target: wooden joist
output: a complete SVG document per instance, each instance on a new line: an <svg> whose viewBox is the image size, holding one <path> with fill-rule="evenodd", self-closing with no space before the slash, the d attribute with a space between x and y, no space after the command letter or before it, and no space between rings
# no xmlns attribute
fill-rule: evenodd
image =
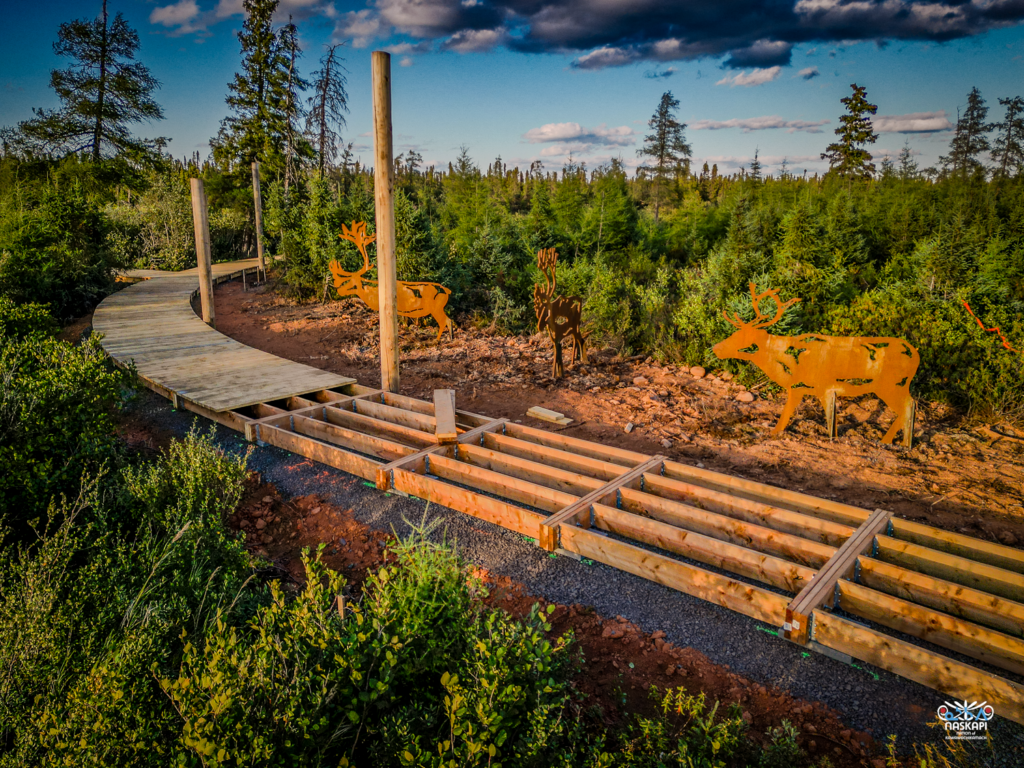
<svg viewBox="0 0 1024 768"><path fill-rule="evenodd" d="M574 522L590 528L590 515L594 505L600 503L609 496L617 493L620 489L635 482L642 483L644 474L657 468L659 473L665 461L664 456L654 456L565 507L545 520L541 525L539 541L540 546L549 551L555 551L559 545L559 530L562 524Z"/></svg>
<svg viewBox="0 0 1024 768"><path fill-rule="evenodd" d="M434 455L447 455L455 452L450 445L440 445L429 447L383 466L379 468L376 478L377 488L385 491L394 486L394 469L418 471L421 463L423 470L420 474L425 474L428 468L428 457ZM457 437L457 443L469 443L479 440L483 434L502 429L508 420L502 418L467 431Z"/></svg>
<svg viewBox="0 0 1024 768"><path fill-rule="evenodd" d="M888 527L891 514L883 510L876 510L835 553L819 572L812 582L803 589L786 608L786 620L783 626L784 637L804 645L809 640L810 624L814 611L824 604L832 605L837 582L853 570L858 557L870 549L877 534Z"/></svg>
<svg viewBox="0 0 1024 768"><path fill-rule="evenodd" d="M458 436L455 417L455 391L450 389L439 389L434 391L435 419L435 436L440 444L451 444L456 442Z"/></svg>

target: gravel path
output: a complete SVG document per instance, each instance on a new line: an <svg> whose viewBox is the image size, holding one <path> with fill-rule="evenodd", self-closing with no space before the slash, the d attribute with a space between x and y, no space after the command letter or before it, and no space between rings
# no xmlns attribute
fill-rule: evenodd
<svg viewBox="0 0 1024 768"><path fill-rule="evenodd" d="M778 687L807 700L821 702L842 713L849 726L871 732L879 742L894 733L904 749L914 742L941 741L943 734L924 725L948 696L855 661L855 667L805 650L772 634L775 628L638 577L598 564L588 566L568 557L553 557L523 539L520 535L447 508L430 505L429 519L443 521L437 534L457 543L460 553L471 562L523 584L530 593L558 603L591 605L604 617L620 615L649 632L662 629L673 644L698 650L714 661L761 684ZM425 503L377 491L358 478L267 445L253 448L249 466L288 496L319 494L340 506L353 508L356 518L375 528L400 534L408 530L405 520L419 522L423 517ZM187 412L173 412L168 401L145 389L131 408L133 416L175 435L185 434L195 420L205 430L210 423ZM996 742L997 765L1024 766L1024 729L998 717L989 729ZM218 441L232 451L244 450L247 445L239 434L218 426Z"/></svg>

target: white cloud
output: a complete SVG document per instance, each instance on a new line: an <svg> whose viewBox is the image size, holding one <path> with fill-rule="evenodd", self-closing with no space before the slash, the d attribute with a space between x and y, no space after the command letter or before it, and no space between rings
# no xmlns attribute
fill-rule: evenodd
<svg viewBox="0 0 1024 768"><path fill-rule="evenodd" d="M400 67L410 67L414 65L414 60L408 56L404 56L400 61Z"/></svg>
<svg viewBox="0 0 1024 768"><path fill-rule="evenodd" d="M740 119L735 118L723 121L701 120L691 123L690 128L694 130L717 130L735 128L741 129L745 133L761 130L785 129L790 133L801 131L812 133L822 133L820 126L828 124L829 120L812 121L794 120L787 120L777 115Z"/></svg>
<svg viewBox="0 0 1024 768"><path fill-rule="evenodd" d="M576 59L573 64L576 68L585 69L602 69L608 67L622 66L633 62L638 58L638 54L634 51L628 49L605 46L597 49Z"/></svg>
<svg viewBox="0 0 1024 768"><path fill-rule="evenodd" d="M912 113L901 115L879 115L872 118L873 129L879 133L931 133L951 130L955 127L948 118L944 110L939 111Z"/></svg>
<svg viewBox="0 0 1024 768"><path fill-rule="evenodd" d="M768 68L759 68L751 70L749 74L744 71L732 77L725 77L718 81L715 85L729 85L730 87L743 86L758 86L773 81L778 78L781 71L780 65Z"/></svg>
<svg viewBox="0 0 1024 768"><path fill-rule="evenodd" d="M179 0L179 2L166 6L154 8L149 17L150 23L162 26L170 30L170 34L175 36L203 31L206 25L200 20L200 10L195 0Z"/></svg>
<svg viewBox="0 0 1024 768"><path fill-rule="evenodd" d="M820 75L819 68L815 66L813 67L808 67L803 69L798 72L798 76L803 78L805 80L809 80Z"/></svg>
<svg viewBox="0 0 1024 768"><path fill-rule="evenodd" d="M461 53L481 52L490 50L503 43L507 38L507 33L501 29L468 30L468 29L456 33L442 44L443 50L451 50Z"/></svg>
<svg viewBox="0 0 1024 768"><path fill-rule="evenodd" d="M599 145L610 146L630 146L634 144L636 135L633 129L627 126L608 128L605 123L593 128L586 128L575 122L551 123L527 131L523 136L529 143L539 143L570 142L580 147L579 151L583 151L582 147L591 147ZM541 152L544 155L558 154L547 148Z"/></svg>
<svg viewBox="0 0 1024 768"><path fill-rule="evenodd" d="M336 24L333 37L336 42L345 39L351 39L353 48L359 49L368 47L377 38L384 36L387 30L380 17L374 14L368 9L357 11L351 11L345 14Z"/></svg>

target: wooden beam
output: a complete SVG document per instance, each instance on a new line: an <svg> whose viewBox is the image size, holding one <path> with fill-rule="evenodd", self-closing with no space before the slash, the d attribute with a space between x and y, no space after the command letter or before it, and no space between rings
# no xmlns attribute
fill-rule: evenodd
<svg viewBox="0 0 1024 768"><path fill-rule="evenodd" d="M431 472L438 477L478 490L507 498L549 513L559 510L576 500L575 496L532 483L434 454L430 460Z"/></svg>
<svg viewBox="0 0 1024 768"><path fill-rule="evenodd" d="M941 611L945 613L988 626L1018 637L1024 636L1024 604L1001 598L948 581L932 577L872 558L861 558L858 582L873 589Z"/></svg>
<svg viewBox="0 0 1024 768"><path fill-rule="evenodd" d="M884 594L846 580L840 580L838 586L838 607L851 614L1001 668L1017 674L1024 674L1024 642L1020 639Z"/></svg>
<svg viewBox="0 0 1024 768"><path fill-rule="evenodd" d="M787 598L770 591L735 580L637 547L582 528L564 525L561 539L563 548L584 557L625 571L773 625L779 625L784 617Z"/></svg>
<svg viewBox="0 0 1024 768"><path fill-rule="evenodd" d="M435 417L435 435L439 443L444 444L455 443L458 436L455 417L455 391L450 389L438 389L434 391Z"/></svg>
<svg viewBox="0 0 1024 768"><path fill-rule="evenodd" d="M1014 572L889 537L879 536L875 558L926 574L951 581L1012 600L1018 600L1024 593L1024 575Z"/></svg>
<svg viewBox="0 0 1024 768"><path fill-rule="evenodd" d="M1019 573L1024 573L1024 550L1019 549L947 531L923 524L897 518L893 518L893 537L902 540Z"/></svg>
<svg viewBox="0 0 1024 768"><path fill-rule="evenodd" d="M819 609L814 616L814 640L822 645L960 699L970 701L987 701L993 705L998 715L1024 725L1024 686L862 626Z"/></svg>
<svg viewBox="0 0 1024 768"><path fill-rule="evenodd" d="M402 459L399 459L381 467L377 473L376 482L378 489L386 491L393 486L394 478L393 473L395 469L408 469L412 466L418 466L422 461L424 472L428 469L427 457L436 454L448 455L455 452L449 445L439 445L423 449ZM457 443L470 443L479 439L484 433L503 428L508 419L502 418L463 433L457 437Z"/></svg>
<svg viewBox="0 0 1024 768"><path fill-rule="evenodd" d="M379 297L381 388L390 392L399 392L399 355L397 321L397 277L395 248L394 187L394 172L392 140L391 77L391 58L388 52L374 51L371 57L374 134L374 189L375 193L377 269Z"/></svg>
<svg viewBox="0 0 1024 768"><path fill-rule="evenodd" d="M254 160L252 163L252 179L254 203L255 215L255 225L257 248L257 255L259 270L263 271L265 276L265 269L263 237L262 220L262 204L260 183L259 162Z"/></svg>
<svg viewBox="0 0 1024 768"><path fill-rule="evenodd" d="M269 444L371 481L376 476L376 469L380 462L370 458L344 450L338 447L317 442L302 435L286 431L277 427L265 426L261 431L263 441Z"/></svg>
<svg viewBox="0 0 1024 768"><path fill-rule="evenodd" d="M295 432L350 450L358 451L389 462L415 452L416 449L399 443L372 435L365 434L331 424L322 422L299 415L292 417Z"/></svg>
<svg viewBox="0 0 1024 768"><path fill-rule="evenodd" d="M665 461L665 456L655 456L568 505L545 520L541 525L539 545L549 551L553 551L559 547L560 530L562 523L571 524L572 520L589 529L591 522L590 516L594 505L600 503L610 495L615 494L623 487L635 482L642 484L645 473L657 467L659 472Z"/></svg>
<svg viewBox="0 0 1024 768"><path fill-rule="evenodd" d="M434 478L399 468L394 471L394 490L433 502L530 537L536 538L538 525L543 518L541 514L477 492L458 487Z"/></svg>
<svg viewBox="0 0 1024 768"><path fill-rule="evenodd" d="M425 433L432 442L436 442L435 431L435 419L431 416L423 415L400 408L365 400L354 400L342 406L355 412L367 415L379 420L401 425Z"/></svg>
<svg viewBox="0 0 1024 768"><path fill-rule="evenodd" d="M398 424L340 408L328 408L324 414L329 423L374 435L412 446L417 450L423 447L436 444L434 436L430 434Z"/></svg>
<svg viewBox="0 0 1024 768"><path fill-rule="evenodd" d="M805 587L787 607L783 629L785 638L801 644L806 644L809 638L812 616L815 610L824 604L831 606L834 601L836 585L840 578L846 577L854 569L857 559L871 548L876 535L887 527L892 513L877 509L835 553L819 572L813 582Z"/></svg>
<svg viewBox="0 0 1024 768"><path fill-rule="evenodd" d="M211 243L209 227L207 200L202 179L192 178L190 182L198 269L202 320L215 329L215 313L214 309L211 258Z"/></svg>
<svg viewBox="0 0 1024 768"><path fill-rule="evenodd" d="M834 555L836 548L759 525L740 520L718 513L655 496L649 493L623 488L620 492L622 508L631 512L644 515L668 524L781 557L798 564L817 569L821 567Z"/></svg>
<svg viewBox="0 0 1024 768"><path fill-rule="evenodd" d="M600 504L593 504L594 527L605 531L677 554L794 593L810 583L815 574L814 570L747 548L679 528Z"/></svg>
<svg viewBox="0 0 1024 768"><path fill-rule="evenodd" d="M567 493L575 497L583 496L601 487L603 483L587 476L551 467L544 464L508 455L477 445L459 446L458 458L472 465Z"/></svg>
<svg viewBox="0 0 1024 768"><path fill-rule="evenodd" d="M736 518L837 547L841 545L853 535L855 528L785 508L711 489L691 483L665 477L651 477L646 487L650 493L721 513Z"/></svg>

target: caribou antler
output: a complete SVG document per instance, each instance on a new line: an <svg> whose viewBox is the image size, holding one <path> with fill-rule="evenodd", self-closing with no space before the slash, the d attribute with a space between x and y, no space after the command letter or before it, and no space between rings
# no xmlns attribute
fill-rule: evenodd
<svg viewBox="0 0 1024 768"><path fill-rule="evenodd" d="M555 248L538 250L538 266L545 278L546 288L544 294L549 298L554 295L556 287L556 267L558 254Z"/></svg>
<svg viewBox="0 0 1024 768"><path fill-rule="evenodd" d="M753 307L755 314L754 327L761 328L766 328L778 322L789 307L801 301L800 297L784 302L779 297L779 289L770 289L758 295L755 283L751 282L749 286L752 298ZM759 302L767 298L774 300L777 306L775 316L770 319L759 310Z"/></svg>
<svg viewBox="0 0 1024 768"><path fill-rule="evenodd" d="M368 271L370 266L368 257L365 246L375 241L375 235L366 235L366 222L359 222L353 222L349 228L342 224L342 232L339 236L342 240L347 240L355 244L364 259L364 267L357 272L350 274L360 275Z"/></svg>

